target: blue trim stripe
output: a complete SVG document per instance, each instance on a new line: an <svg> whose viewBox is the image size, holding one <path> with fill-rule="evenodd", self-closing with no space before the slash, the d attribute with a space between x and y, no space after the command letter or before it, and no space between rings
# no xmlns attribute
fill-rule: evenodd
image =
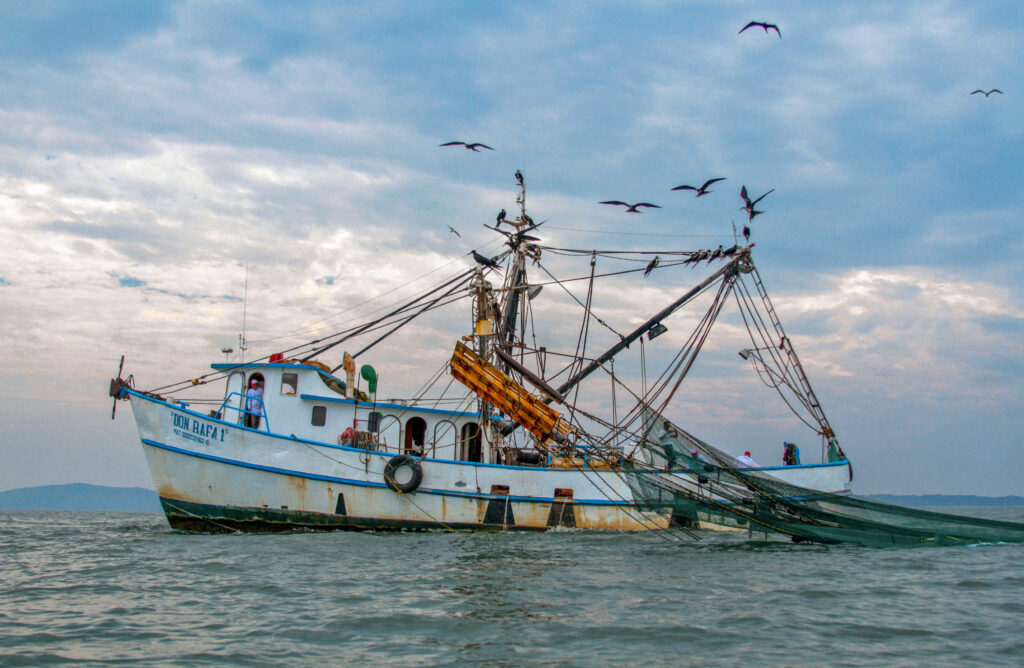
<svg viewBox="0 0 1024 668"><path fill-rule="evenodd" d="M363 487L386 488L386 484L350 479L340 478L250 463L184 449L148 439L142 437L141 442L146 445L184 455L240 467L296 477ZM555 501L555 497L535 497L499 495L419 488L415 493L419 493L487 500L508 498L510 501L549 504ZM616 506L632 507L636 504L626 501L600 500L586 500L574 499L575 505Z"/></svg>
<svg viewBox="0 0 1024 668"><path fill-rule="evenodd" d="M779 466L763 467L756 467L745 470L758 471L787 470L806 468L822 468L848 465L849 461L844 459L836 462L831 462L815 464Z"/></svg>

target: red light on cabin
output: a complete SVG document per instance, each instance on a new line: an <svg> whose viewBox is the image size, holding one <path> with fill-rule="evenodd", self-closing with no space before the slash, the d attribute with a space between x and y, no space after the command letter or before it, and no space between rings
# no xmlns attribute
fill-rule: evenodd
<svg viewBox="0 0 1024 668"><path fill-rule="evenodd" d="M275 353L270 356L269 362L273 363L283 361L284 357L283 353Z"/></svg>

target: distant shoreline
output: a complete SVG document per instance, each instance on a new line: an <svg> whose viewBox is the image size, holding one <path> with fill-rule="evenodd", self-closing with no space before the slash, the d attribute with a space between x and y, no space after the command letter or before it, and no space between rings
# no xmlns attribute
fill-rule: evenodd
<svg viewBox="0 0 1024 668"><path fill-rule="evenodd" d="M0 491L0 510L46 510L69 511L81 510L110 511L162 511L156 491L138 487L119 487L96 485L84 483L67 484L30 487ZM941 494L917 495L871 494L867 498L897 505L916 507L955 507L1024 506L1024 497L1012 495L995 497L975 495L945 495Z"/></svg>
<svg viewBox="0 0 1024 668"><path fill-rule="evenodd" d="M116 487L77 483L31 487L8 490L0 493L0 510L107 511L162 511L157 493L153 490L137 487Z"/></svg>

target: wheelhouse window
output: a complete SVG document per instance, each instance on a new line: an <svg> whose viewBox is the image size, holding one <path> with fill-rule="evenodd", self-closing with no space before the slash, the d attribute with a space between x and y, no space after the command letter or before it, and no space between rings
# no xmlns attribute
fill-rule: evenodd
<svg viewBox="0 0 1024 668"><path fill-rule="evenodd" d="M327 414L327 407L322 405L315 405L312 409L312 413L311 424L314 426L325 426Z"/></svg>
<svg viewBox="0 0 1024 668"><path fill-rule="evenodd" d="M282 373L281 392L282 395L293 396L297 394L298 374L296 373Z"/></svg>

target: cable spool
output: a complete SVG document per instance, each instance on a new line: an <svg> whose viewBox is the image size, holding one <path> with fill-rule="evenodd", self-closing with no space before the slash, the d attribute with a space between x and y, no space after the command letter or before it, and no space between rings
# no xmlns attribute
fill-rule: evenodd
<svg viewBox="0 0 1024 668"><path fill-rule="evenodd" d="M403 454L394 457L387 462L384 471L384 479L387 486L396 492L406 494L415 491L422 482L423 470L419 460L412 456Z"/></svg>

